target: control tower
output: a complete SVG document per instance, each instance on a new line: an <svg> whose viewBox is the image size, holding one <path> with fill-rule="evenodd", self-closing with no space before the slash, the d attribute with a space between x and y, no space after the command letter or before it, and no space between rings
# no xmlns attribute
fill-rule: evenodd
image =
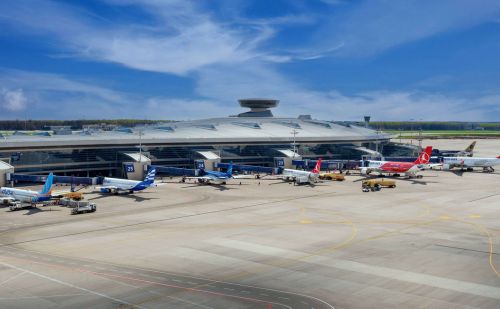
<svg viewBox="0 0 500 309"><path fill-rule="evenodd" d="M245 107L250 108L250 111L238 114L237 117L274 117L270 109L275 107L279 104L279 100L270 99L254 98L250 98L248 99L242 99L238 100L241 107Z"/></svg>

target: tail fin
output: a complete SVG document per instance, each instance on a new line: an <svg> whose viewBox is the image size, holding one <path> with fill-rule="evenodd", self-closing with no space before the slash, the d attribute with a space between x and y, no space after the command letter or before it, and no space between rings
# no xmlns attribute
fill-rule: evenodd
<svg viewBox="0 0 500 309"><path fill-rule="evenodd" d="M429 163L432 152L432 146L427 146L414 163L417 164L425 164Z"/></svg>
<svg viewBox="0 0 500 309"><path fill-rule="evenodd" d="M143 182L144 183L149 185L154 183L155 179L156 172L156 168L154 167L153 167L149 169L147 174Z"/></svg>
<svg viewBox="0 0 500 309"><path fill-rule="evenodd" d="M319 174L321 167L322 158L319 158L316 163L315 167L312 171L312 173L317 174Z"/></svg>
<svg viewBox="0 0 500 309"><path fill-rule="evenodd" d="M228 167L227 172L228 176L231 177L232 177L233 167L233 166L232 162L231 162Z"/></svg>
<svg viewBox="0 0 500 309"><path fill-rule="evenodd" d="M476 144L476 141L473 141L464 151L464 152L468 152L472 153Z"/></svg>
<svg viewBox="0 0 500 309"><path fill-rule="evenodd" d="M40 192L40 194L45 195L47 195L51 193L51 189L53 184L53 180L54 176L53 173L50 173L45 182L44 186Z"/></svg>

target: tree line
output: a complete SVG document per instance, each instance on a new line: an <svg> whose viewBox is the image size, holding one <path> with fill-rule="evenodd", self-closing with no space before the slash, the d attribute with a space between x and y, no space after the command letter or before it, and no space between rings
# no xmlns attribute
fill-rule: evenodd
<svg viewBox="0 0 500 309"><path fill-rule="evenodd" d="M73 130L79 130L88 125L112 125L130 127L141 125L153 124L161 122L167 122L169 121L151 120L123 119L117 119L113 120L0 120L0 130L18 131L23 130L48 130L52 126L69 126Z"/></svg>
<svg viewBox="0 0 500 309"><path fill-rule="evenodd" d="M423 121L407 122L387 121L382 122L370 122L370 127L374 129L383 130L402 130L406 131L425 130L451 130L455 131L468 130L494 130L492 131L500 130L500 122L429 122ZM365 123L358 123L359 125L363 126Z"/></svg>

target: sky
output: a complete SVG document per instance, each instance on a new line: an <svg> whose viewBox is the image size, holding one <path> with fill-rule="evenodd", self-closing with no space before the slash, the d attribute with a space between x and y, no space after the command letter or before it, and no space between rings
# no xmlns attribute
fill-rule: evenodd
<svg viewBox="0 0 500 309"><path fill-rule="evenodd" d="M402 1L380 0L357 1L341 0L93 0L82 1L0 0L0 119L115 119L119 118L183 120L233 115L243 111L236 101L242 98L272 98L281 100L274 115L295 117L301 114L310 114L313 118L325 120L361 120L364 115L371 115L373 120L500 121L500 0L408 0Z"/></svg>

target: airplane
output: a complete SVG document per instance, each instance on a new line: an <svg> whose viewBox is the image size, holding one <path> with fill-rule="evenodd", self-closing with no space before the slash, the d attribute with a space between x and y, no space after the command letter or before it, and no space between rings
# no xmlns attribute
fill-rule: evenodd
<svg viewBox="0 0 500 309"><path fill-rule="evenodd" d="M155 186L154 182L156 173L156 168L151 168L143 181L127 180L128 179L111 178L105 177L103 180L103 185L99 188L101 193L110 193L117 194L120 192L126 192L133 193L136 191L141 191L147 188Z"/></svg>
<svg viewBox="0 0 500 309"><path fill-rule="evenodd" d="M232 163L230 163L226 172L212 171L207 171L200 168L201 176L189 177L185 177L182 179L195 179L201 184L227 184L227 181L231 179L239 179L248 178L248 175L233 175L233 167Z"/></svg>
<svg viewBox="0 0 500 309"><path fill-rule="evenodd" d="M473 155L474 148L476 144L476 141L473 141L468 147L463 150L458 151L454 150L444 150L438 151L438 156L449 157L472 157Z"/></svg>
<svg viewBox="0 0 500 309"><path fill-rule="evenodd" d="M293 181L298 184L309 183L313 183L318 181L322 159L320 157L316 163L315 168L311 171L307 171L292 169L284 169L282 174L278 176L286 181Z"/></svg>
<svg viewBox="0 0 500 309"><path fill-rule="evenodd" d="M422 170L428 168L428 165L432 151L432 146L427 146L425 149L414 162L402 162L367 160L361 162L360 171L362 175L367 175L372 172L376 172L380 174L393 174L397 176L401 173L403 173L410 178L416 177L421 178L421 175L416 175L417 172Z"/></svg>
<svg viewBox="0 0 500 309"><path fill-rule="evenodd" d="M482 167L484 172L494 172L493 166L500 165L500 155L495 158L489 158L467 157L444 157L442 165L444 170L449 170L455 168L466 169L470 171L475 167Z"/></svg>
<svg viewBox="0 0 500 309"><path fill-rule="evenodd" d="M42 189L40 192L29 190L19 189L4 187L0 188L0 201L4 204L11 204L15 202L22 202L34 204L50 200L52 196L51 192L53 183L54 175L50 172Z"/></svg>

